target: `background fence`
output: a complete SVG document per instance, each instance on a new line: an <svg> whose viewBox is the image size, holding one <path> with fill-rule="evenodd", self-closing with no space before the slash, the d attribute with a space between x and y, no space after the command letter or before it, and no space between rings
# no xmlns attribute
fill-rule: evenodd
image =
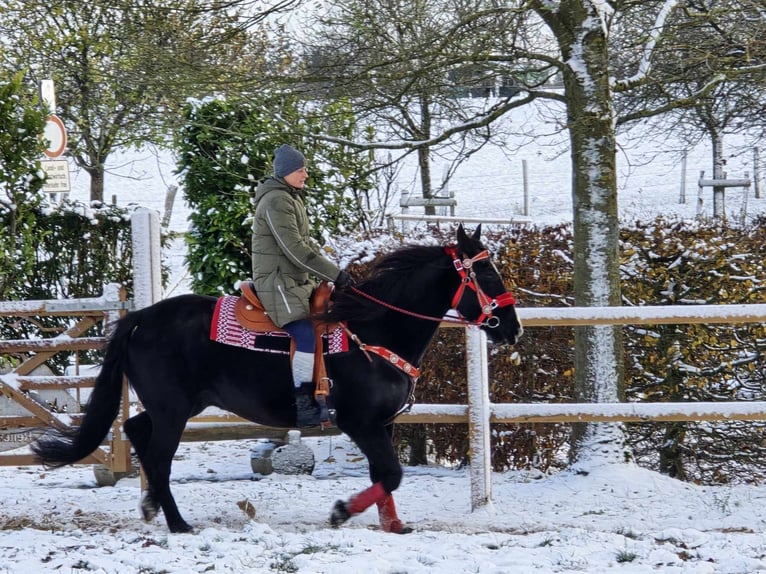
<svg viewBox="0 0 766 574"><path fill-rule="evenodd" d="M397 418L398 423L467 423L471 452L472 507L478 508L491 503L490 441L492 423L502 423L733 420L766 420L766 402L566 404L492 404L489 399L489 383L486 336L480 329L470 326L466 330L468 390L468 405L417 405ZM104 338L83 338L78 336L99 320L110 322L140 301L142 307L158 299L159 266L158 225L156 213L145 210L134 223L134 251L146 255L136 260L135 285L138 294L133 302L124 301L117 286L107 287L103 298L61 301L0 302L0 315L44 316L53 314L84 317L61 336L36 341L0 341L0 353L26 353L30 356L11 373L0 376L0 393L18 403L29 415L0 418L0 429L7 433L42 426L64 427L79 422L76 414L56 413L29 397L29 391L44 389L80 389L93 384L93 377L69 376L30 377L31 370L57 352L101 348ZM736 323L766 322L766 304L751 305L709 305L621 307L518 308L518 312L526 328L533 327L631 324ZM234 438L282 438L286 430L256 425L226 412L207 412L190 420L183 440L210 440ZM109 438L108 451L98 450L85 461L105 465L115 472L123 472L129 465L129 445L120 428L130 409L126 385L121 413ZM31 455L0 455L0 464L33 464ZM323 431L307 431L306 435L319 434Z"/></svg>

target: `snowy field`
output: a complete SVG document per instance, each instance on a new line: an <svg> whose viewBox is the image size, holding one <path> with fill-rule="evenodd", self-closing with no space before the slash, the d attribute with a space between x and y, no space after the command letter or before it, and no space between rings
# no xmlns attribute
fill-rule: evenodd
<svg viewBox="0 0 766 574"><path fill-rule="evenodd" d="M407 535L385 534L378 529L376 511L369 510L335 531L328 526L329 514L335 499L346 499L369 485L364 458L342 436L305 440L314 450L318 464L312 476L253 475L249 459L254 440L181 444L173 467L172 486L182 514L196 528L193 534L168 534L162 515L147 525L139 519L139 478L125 478L112 487L97 488L91 467L67 468L49 472L38 467L0 468L0 574L72 573L146 574L207 572L236 573L286 572L347 574L582 573L749 573L766 570L766 486L701 486L683 483L631 465L603 466L584 476L567 471L547 476L517 471L493 475L493 505L471 513L469 471L432 466L408 468L396 496L400 517L416 531ZM523 204L521 159L527 159L531 219L539 226L571 220L569 157L555 140L518 148L521 137L504 150L488 147L461 168L451 186L458 200L457 214L466 217L508 217L520 214ZM682 182L679 146L669 143L666 150L653 143L631 146L626 141L620 155L620 209L623 219L648 219L659 213L689 217L696 215L699 171L711 172L709 152L704 146L689 151L685 184L687 203L678 203ZM147 150L114 158L106 179L107 199L114 195L119 205L138 204L164 212L166 187L174 182L172 157ZM727 157L730 178L753 171L751 149ZM171 230L185 231L187 211L179 191L170 225ZM175 273L168 295L184 291L182 253L175 251ZM742 205L741 189L730 189L726 196L727 213L736 218ZM74 172L72 199L87 200L87 177ZM749 198L748 213L766 213L766 200ZM399 175L401 189L411 187L415 173L406 169ZM712 191L704 194L703 214L712 215ZM254 510L251 517L240 508L248 502Z"/></svg>
<svg viewBox="0 0 766 574"><path fill-rule="evenodd" d="M374 510L369 510L338 529L329 528L328 519L333 502L365 488L369 484L362 456L341 437L305 440L315 451L317 466L312 476L269 475L256 481L248 460L254 441L182 443L174 463L172 486L181 511L196 530L191 534L169 534L161 515L148 525L139 519L139 478L122 479L115 487L97 488L90 467L68 468L50 472L37 468L0 468L0 526L0 574L73 573L144 574L210 572L239 573L413 574L640 573L719 573L744 574L766 570L766 487L704 487L683 483L631 465L605 466L583 477L566 471L550 477L516 471L493 475L493 508L471 513L468 471L433 467L408 467L396 496L400 517L416 530L405 536L380 532ZM240 508L252 504L252 518Z"/></svg>

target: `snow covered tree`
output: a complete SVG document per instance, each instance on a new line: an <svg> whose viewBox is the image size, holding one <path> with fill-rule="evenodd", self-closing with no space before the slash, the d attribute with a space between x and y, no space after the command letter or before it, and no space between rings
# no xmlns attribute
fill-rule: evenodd
<svg viewBox="0 0 766 574"><path fill-rule="evenodd" d="M42 189L44 178L40 162L44 146L40 138L45 122L45 113L34 95L29 92L22 83L23 74L17 73L8 81L0 82L0 223L0 300L12 299L23 284L25 275L30 272L34 257L33 238L35 234L34 212L43 200Z"/></svg>
<svg viewBox="0 0 766 574"><path fill-rule="evenodd" d="M201 0L97 1L84 2L67 0L0 0L0 68L6 70L26 69L26 81L38 85L42 79L51 78L56 82L57 112L67 126L69 153L76 164L91 177L91 200L104 201L104 171L107 158L117 149L152 144L167 144L169 127L175 125L186 97L200 97L214 90L223 90L242 79L238 71L251 73L258 68L263 49L252 44L255 38L242 28L239 11L216 8Z"/></svg>

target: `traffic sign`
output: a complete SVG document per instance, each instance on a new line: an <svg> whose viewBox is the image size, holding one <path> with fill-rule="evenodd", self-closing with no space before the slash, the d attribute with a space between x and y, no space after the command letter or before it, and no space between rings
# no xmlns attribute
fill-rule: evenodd
<svg viewBox="0 0 766 574"><path fill-rule="evenodd" d="M41 160L40 164L47 177L45 183L43 184L42 191L50 193L69 193L71 190L68 161L65 157L64 159L49 159Z"/></svg>
<svg viewBox="0 0 766 574"><path fill-rule="evenodd" d="M65 150L67 142L67 137L66 130L63 123L60 118L52 114L47 117L43 135L48 143L47 147L44 151L45 155L50 158L55 158L60 156Z"/></svg>

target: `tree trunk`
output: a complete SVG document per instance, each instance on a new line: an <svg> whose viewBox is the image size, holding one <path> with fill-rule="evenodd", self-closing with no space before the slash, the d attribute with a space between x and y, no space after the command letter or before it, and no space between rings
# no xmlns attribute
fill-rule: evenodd
<svg viewBox="0 0 766 574"><path fill-rule="evenodd" d="M723 137L716 129L710 129L713 155L714 179L725 179L724 169L723 146ZM713 186L713 219L725 219L725 187Z"/></svg>
<svg viewBox="0 0 766 574"><path fill-rule="evenodd" d="M421 424L412 425L413 429L408 442L410 448L408 460L408 466L428 465L427 449L427 439L426 426Z"/></svg>
<svg viewBox="0 0 766 574"><path fill-rule="evenodd" d="M418 161L421 177L421 182L422 196L427 199L433 197L433 190L430 161L430 149L427 147L422 147L417 150L418 156ZM422 139L428 139L431 135L431 119L430 100L426 98L421 98L420 103L420 112L421 116L420 127ZM434 206L425 206L424 211L425 215L435 215L436 211Z"/></svg>
<svg viewBox="0 0 766 574"><path fill-rule="evenodd" d="M90 176L90 201L98 201L103 203L104 199L104 170L102 166L101 168L94 168L86 170Z"/></svg>
<svg viewBox="0 0 766 574"><path fill-rule="evenodd" d="M575 303L579 306L617 306L621 305L619 267L619 230L616 175L614 113L609 77L609 60L606 27L596 3L571 0L564 0L553 13L541 1L537 10L554 32L565 64L563 73L573 169L574 275ZM575 327L575 400L579 402L618 402L624 397L622 328L618 326ZM584 471L590 465L626 460L623 427L618 424L579 423L573 426L570 460Z"/></svg>
<svg viewBox="0 0 766 574"><path fill-rule="evenodd" d="M682 455L687 423L683 422L666 423L662 444L659 450L659 469L662 474L685 481L688 479L684 464L684 459Z"/></svg>

